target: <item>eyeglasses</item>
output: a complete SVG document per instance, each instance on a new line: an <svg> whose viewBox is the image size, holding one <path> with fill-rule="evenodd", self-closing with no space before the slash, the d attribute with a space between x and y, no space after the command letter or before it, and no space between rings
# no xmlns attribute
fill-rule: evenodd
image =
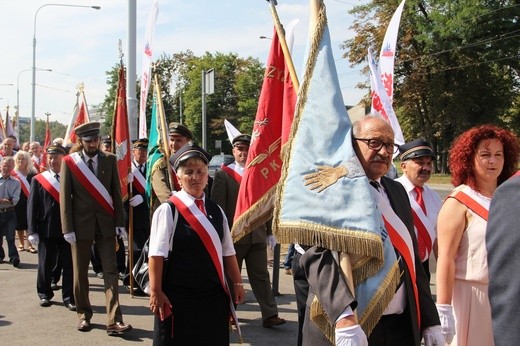
<svg viewBox="0 0 520 346"><path fill-rule="evenodd" d="M369 149L376 151L379 151L384 145L388 154L393 154L397 152L398 148L398 146L393 143L386 143L378 139L355 138L354 138L352 139L356 140L361 141L366 143Z"/></svg>

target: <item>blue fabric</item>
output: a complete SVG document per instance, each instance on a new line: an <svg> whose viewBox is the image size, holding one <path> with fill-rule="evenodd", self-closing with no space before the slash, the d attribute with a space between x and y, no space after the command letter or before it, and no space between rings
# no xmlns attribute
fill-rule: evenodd
<svg viewBox="0 0 520 346"><path fill-rule="evenodd" d="M7 242L8 250L8 255L10 262L15 258L20 258L15 244L15 230L17 222L16 219L15 210L0 213L0 259L5 259L5 253L3 247L3 237L5 236Z"/></svg>
<svg viewBox="0 0 520 346"><path fill-rule="evenodd" d="M294 242L310 246L317 245L333 250L359 255L368 260L353 263L353 271L356 288L357 312L361 325L366 331L371 329L380 316L395 288L395 280L396 256L373 197L368 181L356 155L352 144L351 125L342 97L331 47L329 32L326 26L316 48L318 52L315 62L311 61L311 47L307 51L308 59L305 71L312 71L312 75L304 75L300 90L290 141L289 156L285 158L277 209L275 216L277 238L284 242ZM304 178L307 174L317 172L319 166L347 167L347 173L321 192L304 185ZM382 300L385 291L391 291Z"/></svg>

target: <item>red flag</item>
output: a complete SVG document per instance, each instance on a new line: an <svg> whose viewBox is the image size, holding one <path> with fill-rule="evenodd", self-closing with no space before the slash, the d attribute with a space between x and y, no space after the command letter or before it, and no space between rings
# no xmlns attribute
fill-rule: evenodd
<svg viewBox="0 0 520 346"><path fill-rule="evenodd" d="M43 147L43 153L42 161L40 165L40 171L42 172L46 170L47 166L47 159L46 150L49 145L50 147L51 141L51 135L49 125L49 120L47 116L46 124L45 139Z"/></svg>
<svg viewBox="0 0 520 346"><path fill-rule="evenodd" d="M258 107L252 134L252 139L245 170L240 187L232 231L234 240L239 239L270 219L273 211L276 187L281 175L282 161L280 156L282 147L288 139L294 112L296 94L289 74L287 70L283 52L275 29L273 36Z"/></svg>
<svg viewBox="0 0 520 346"><path fill-rule="evenodd" d="M81 88L77 95L77 102L74 108L74 113L69 123L66 134L64 138L64 146L68 144L75 144L77 140L74 130L76 127L84 123L90 122L86 100L84 92Z"/></svg>
<svg viewBox="0 0 520 346"><path fill-rule="evenodd" d="M113 140L112 151L116 154L121 190L121 194L124 202L128 197L128 173L130 172L131 164L130 137L129 132L128 117L126 99L126 90L125 71L122 64L119 71L119 77L116 101L112 127L112 136Z"/></svg>

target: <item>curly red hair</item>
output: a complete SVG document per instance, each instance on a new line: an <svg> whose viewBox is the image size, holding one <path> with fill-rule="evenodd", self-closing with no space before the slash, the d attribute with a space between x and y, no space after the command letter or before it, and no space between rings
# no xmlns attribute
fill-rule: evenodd
<svg viewBox="0 0 520 346"><path fill-rule="evenodd" d="M504 164L503 169L498 178L497 184L499 185L513 175L517 170L517 164L520 153L520 147L518 139L515 134L507 130L494 125L487 124L474 127L466 131L457 137L450 148L449 159L449 165L451 173L451 181L454 186L458 186L462 184L468 185L475 190L477 190L477 183L474 171L473 161L478 145L482 140L493 139L497 139L502 143L504 152Z"/></svg>

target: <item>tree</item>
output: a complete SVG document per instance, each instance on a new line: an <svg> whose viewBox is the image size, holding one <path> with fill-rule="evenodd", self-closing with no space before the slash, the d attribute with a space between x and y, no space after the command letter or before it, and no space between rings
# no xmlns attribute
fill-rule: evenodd
<svg viewBox="0 0 520 346"><path fill-rule="evenodd" d="M38 142L43 145L45 140L46 122L45 120L36 119L35 124L34 140ZM66 125L62 124L57 121L50 121L49 126L51 134L52 140L59 137L64 138L66 130ZM24 124L21 123L19 129L20 146L22 142L28 140L30 137L30 123Z"/></svg>
<svg viewBox="0 0 520 346"><path fill-rule="evenodd" d="M493 123L515 129L519 129L518 104L520 47L518 38L520 7L513 1L466 1L456 2L448 0L407 0L401 22L396 60L394 106L406 139L410 140L422 136L431 141L440 159L439 167L442 172L447 168L446 160L449 147L456 136L470 127L483 123ZM389 21L400 1L373 0L365 5L355 7L351 12L357 17L352 26L357 36L344 42L343 48L349 50L345 55L353 65L363 63L368 46L380 47Z"/></svg>
<svg viewBox="0 0 520 346"><path fill-rule="evenodd" d="M258 59L250 57L243 59L232 53L227 54L219 53L212 54L207 51L202 57L198 57L188 50L170 56L164 53L155 61L152 75L157 74L162 93L162 98L167 122L176 121L181 121L181 107L180 102L182 98L182 122L190 128L194 134L196 142L200 142L202 136L201 129L202 97L201 92L201 78L203 70L215 69L215 93L206 97L207 133L208 152L216 152L215 140L221 140L224 145L222 149L226 152L230 152L231 146L227 140L224 124L224 119L230 120L242 133L251 133L262 83L264 68ZM106 72L109 87L104 101L100 106L101 111L105 116L105 128L111 126L117 81L117 71L120 66L116 66L111 70ZM147 102L147 120L149 126L153 93L153 83L150 88ZM137 90L141 89L138 83Z"/></svg>

